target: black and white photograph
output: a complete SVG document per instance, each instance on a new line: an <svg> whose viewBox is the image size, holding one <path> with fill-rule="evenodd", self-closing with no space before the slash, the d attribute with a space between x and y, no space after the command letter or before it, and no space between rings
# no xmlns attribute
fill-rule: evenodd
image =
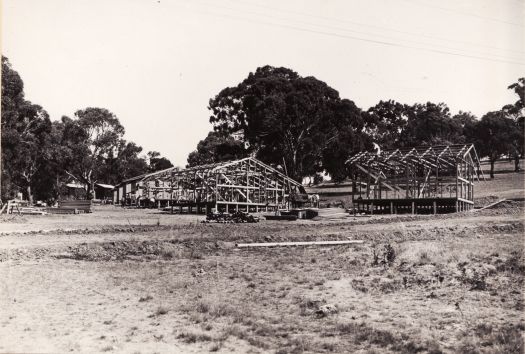
<svg viewBox="0 0 525 354"><path fill-rule="evenodd" d="M0 224L0 354L109 353L155 354L178 353L298 354L303 353L414 354L519 354L525 352L525 0L0 0L1 27Z"/></svg>

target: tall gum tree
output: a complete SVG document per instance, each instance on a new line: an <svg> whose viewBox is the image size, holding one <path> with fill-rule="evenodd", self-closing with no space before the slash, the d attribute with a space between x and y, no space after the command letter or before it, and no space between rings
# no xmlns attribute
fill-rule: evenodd
<svg viewBox="0 0 525 354"><path fill-rule="evenodd" d="M516 83L511 84L508 89L512 90L517 94L519 99L513 104L506 105L502 109L506 116L514 121L518 132L515 140L512 145L512 148L509 155L514 159L515 167L515 172L520 171L520 158L523 158L525 153L524 144L525 116L525 78L519 78Z"/></svg>
<svg viewBox="0 0 525 354"><path fill-rule="evenodd" d="M514 142L520 138L520 134L516 126L514 121L506 116L505 112L501 111L487 112L475 126L476 142L475 140L476 149L481 157L488 157L490 164L490 178L494 178L494 163L502 156L509 153L514 147Z"/></svg>
<svg viewBox="0 0 525 354"><path fill-rule="evenodd" d="M338 92L323 82L313 77L302 77L292 70L280 67L265 66L258 69L235 87L227 87L210 101L209 108L212 113L210 120L217 132L232 133L242 129L250 151L265 162L274 165L282 165L283 161L289 176L299 181L306 176L310 176L324 169L323 160L327 157L325 152L347 130L362 125L359 110L346 110ZM339 114L346 111L349 115Z"/></svg>
<svg viewBox="0 0 525 354"><path fill-rule="evenodd" d="M7 58L2 57L2 98L1 102L2 108L1 121L2 170L2 197L13 198L18 191L23 191L31 203L33 199L33 193L34 179L38 172L41 172L44 164L44 153L49 146L47 137L51 129L51 123L47 112L40 106L27 101L24 96L24 87L23 82L19 75L12 67Z"/></svg>
<svg viewBox="0 0 525 354"><path fill-rule="evenodd" d="M69 150L69 162L65 170L68 175L87 186L87 193L88 197L92 197L95 183L99 181L100 175L100 171L110 154L114 154L125 132L117 117L107 109L91 107L75 112L75 119L63 118L63 122L65 125L64 132Z"/></svg>

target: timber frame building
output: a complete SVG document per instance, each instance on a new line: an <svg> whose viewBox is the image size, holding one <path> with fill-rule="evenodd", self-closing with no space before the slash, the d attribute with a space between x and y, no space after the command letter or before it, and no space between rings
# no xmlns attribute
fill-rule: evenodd
<svg viewBox="0 0 525 354"><path fill-rule="evenodd" d="M172 212L207 213L212 210L229 212L240 211L253 212L275 210L289 206L294 195L306 193L301 184L290 178L273 168L252 157L248 157L240 160L204 165L180 169L175 167L146 175L135 181L137 185L136 192L137 206L147 205L161 207L170 207Z"/></svg>
<svg viewBox="0 0 525 354"><path fill-rule="evenodd" d="M421 213L431 214L464 211L472 209L474 204L474 181L484 177L481 171L479 159L472 143L461 145L448 145L393 149L377 152L361 152L351 157L347 161L353 181L353 190L352 199L356 212L383 213L393 214L402 213Z"/></svg>

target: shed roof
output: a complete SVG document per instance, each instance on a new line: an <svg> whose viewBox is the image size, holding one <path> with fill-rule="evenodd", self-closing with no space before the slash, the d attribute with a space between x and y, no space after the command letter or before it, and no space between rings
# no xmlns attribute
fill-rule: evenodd
<svg viewBox="0 0 525 354"><path fill-rule="evenodd" d="M100 183L96 183L95 185L105 189L114 189L115 186L107 184Z"/></svg>
<svg viewBox="0 0 525 354"><path fill-rule="evenodd" d="M479 159L473 144L455 144L451 145L422 146L382 150L377 152L363 151L352 156L345 162L348 164L373 165L372 166L394 167L409 162L426 166L427 167L435 167L442 164L450 166L456 166L460 160L474 166L477 170L481 170Z"/></svg>
<svg viewBox="0 0 525 354"><path fill-rule="evenodd" d="M173 176L186 174L189 172L201 172L205 171L211 173L216 172L222 169L232 167L243 164L245 162L249 162L259 166L279 176L279 177L287 179L290 183L300 187L301 184L272 167L253 157L248 157L242 159L195 166L184 169L179 169L175 167L153 173L147 175L142 178L142 180L146 180L165 178Z"/></svg>

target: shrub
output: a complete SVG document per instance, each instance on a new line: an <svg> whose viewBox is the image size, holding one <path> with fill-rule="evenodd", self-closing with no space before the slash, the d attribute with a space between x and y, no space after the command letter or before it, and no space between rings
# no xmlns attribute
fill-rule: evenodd
<svg viewBox="0 0 525 354"><path fill-rule="evenodd" d="M169 309L163 306L159 306L155 312L155 314L156 316L163 315L167 314L169 311Z"/></svg>

